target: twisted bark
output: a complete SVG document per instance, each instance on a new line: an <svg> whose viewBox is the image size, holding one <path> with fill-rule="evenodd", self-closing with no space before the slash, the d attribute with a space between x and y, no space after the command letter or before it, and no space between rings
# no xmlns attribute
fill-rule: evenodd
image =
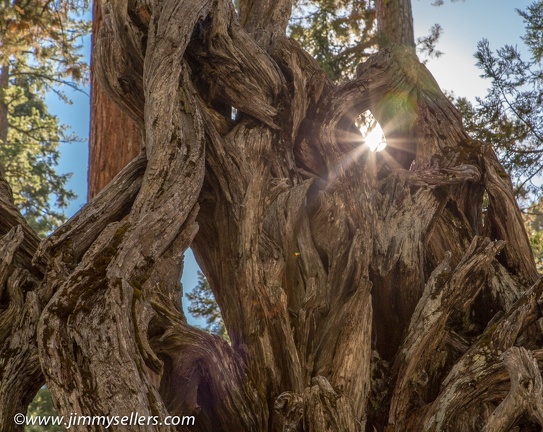
<svg viewBox="0 0 543 432"><path fill-rule="evenodd" d="M392 44L359 67L357 78L342 86L333 85L310 56L284 35L290 1L242 1L239 16L230 0L103 1L104 25L95 45L95 72L105 91L143 131L145 152L65 225L39 245L23 223L2 203L3 260L0 264L2 337L0 369L0 422L17 431L9 417L28 402L36 388L27 382L47 383L59 413L94 415L195 415L194 431L459 431L498 430L540 422L541 309L542 289L509 181L488 145L471 140L463 129L459 115L410 48ZM191 245L222 310L232 345L188 325L180 306L183 251ZM369 108L384 128L389 147L384 153L371 153L363 144L353 119ZM122 430L176 430L172 425L130 425ZM485 191L490 206L483 212Z"/></svg>

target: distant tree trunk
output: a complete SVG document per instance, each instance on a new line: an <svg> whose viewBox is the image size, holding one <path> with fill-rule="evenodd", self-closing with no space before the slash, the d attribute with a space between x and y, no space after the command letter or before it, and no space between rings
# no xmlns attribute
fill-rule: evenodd
<svg viewBox="0 0 543 432"><path fill-rule="evenodd" d="M9 123L8 125L8 107L4 99L5 96L4 91L8 88L9 82L9 64L0 64L0 145L6 146L7 144ZM0 164L0 195L13 202L13 198L11 189L5 178L5 167Z"/></svg>
<svg viewBox="0 0 543 432"><path fill-rule="evenodd" d="M382 46L393 43L409 47L415 48L415 43L413 25L412 7L410 0L377 0L375 3L377 16L378 30L380 41Z"/></svg>
<svg viewBox="0 0 543 432"><path fill-rule="evenodd" d="M4 93L7 88L9 84L9 64L0 64L0 144L6 145L7 141L8 127L8 107L5 101L5 95Z"/></svg>
<svg viewBox="0 0 543 432"><path fill-rule="evenodd" d="M39 245L2 200L0 259L1 302L0 423L13 431L12 414L29 400L28 376L48 382L58 412L98 416L139 414L165 420L168 415L196 416L195 426L131 425L121 430L172 431L398 431L480 431L535 430L543 424L541 303L543 290L510 181L489 145L469 139L459 115L409 46L390 44L359 67L355 80L335 86L312 58L284 34L291 4L289 0L241 0L239 17L230 0L164 0L159 2L103 1L104 26L95 46L95 72L105 91L144 131L145 150L71 220ZM183 251L191 244L221 308L231 343L187 325L180 306ZM353 120L369 109L385 129L388 144L404 153L370 153ZM86 426L84 430L103 430L103 426Z"/></svg>
<svg viewBox="0 0 543 432"><path fill-rule="evenodd" d="M94 74L91 69L91 120L89 144L88 191L88 199L92 198L100 191L135 157L140 153L142 145L141 134L131 119L122 111L102 92ZM95 0L93 8L93 16L92 39L94 44L102 24L102 17L99 2Z"/></svg>

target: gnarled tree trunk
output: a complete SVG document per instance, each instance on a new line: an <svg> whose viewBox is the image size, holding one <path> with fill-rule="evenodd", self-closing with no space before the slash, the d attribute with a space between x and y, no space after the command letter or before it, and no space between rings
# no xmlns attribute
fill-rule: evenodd
<svg viewBox="0 0 543 432"><path fill-rule="evenodd" d="M509 179L488 144L472 141L463 130L460 116L409 47L389 45L360 66L355 80L339 87L330 82L312 58L285 36L290 0L241 0L239 15L229 0L104 1L104 26L95 45L96 72L105 90L144 133L145 150L71 220L39 245L18 215L2 200L1 320L0 422L13 431L12 414L23 407L44 379L61 414L108 415L196 415L196 425L176 430L207 431L505 431L516 425L523 431L543 422L540 365L543 361L540 306L543 291ZM180 308L182 253L191 244L220 305L232 344L187 325ZM387 133L388 152L370 153L352 122L366 109L373 113ZM131 426L122 430L175 430L174 426Z"/></svg>

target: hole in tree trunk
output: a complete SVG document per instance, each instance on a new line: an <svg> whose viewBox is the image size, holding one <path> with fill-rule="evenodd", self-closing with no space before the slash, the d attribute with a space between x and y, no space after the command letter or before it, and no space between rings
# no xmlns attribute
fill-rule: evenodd
<svg viewBox="0 0 543 432"><path fill-rule="evenodd" d="M386 138L382 128L370 111L365 111L359 115L355 121L356 125L362 134L363 139L363 143L371 152L379 152L384 150L387 146Z"/></svg>
<svg viewBox="0 0 543 432"><path fill-rule="evenodd" d="M543 429L541 426L527 418L525 417L527 416L522 416L515 424L511 430L515 430L515 426L519 432L541 432Z"/></svg>
<svg viewBox="0 0 543 432"><path fill-rule="evenodd" d="M28 406L26 415L29 417L47 417L52 418L58 415L58 414L54 407L49 389L45 385L39 389L32 401ZM30 427L25 428L25 430L40 431L64 432L66 429L61 425L50 425L33 425L30 430Z"/></svg>
<svg viewBox="0 0 543 432"><path fill-rule="evenodd" d="M228 342L230 342L222 316L221 310L216 300L207 278L201 271L198 271L198 280L196 286L185 294L189 301L188 311L194 318L205 320L204 330L222 337Z"/></svg>
<svg viewBox="0 0 543 432"><path fill-rule="evenodd" d="M399 169L410 169L415 159L415 142L412 136L407 136L405 131L394 130L393 124L379 123L371 111L367 110L358 115L354 121L354 126L359 130L362 135L362 143L363 147L368 149L375 154L375 158L376 172L385 175L385 172L392 171ZM382 171L384 167L389 168Z"/></svg>
<svg viewBox="0 0 543 432"><path fill-rule="evenodd" d="M234 107L231 107L231 114L230 119L233 121L238 121L239 113L238 109Z"/></svg>

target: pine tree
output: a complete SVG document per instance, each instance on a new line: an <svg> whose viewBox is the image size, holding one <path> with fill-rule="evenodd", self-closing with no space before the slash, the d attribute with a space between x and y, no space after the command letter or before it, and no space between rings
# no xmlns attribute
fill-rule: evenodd
<svg viewBox="0 0 543 432"><path fill-rule="evenodd" d="M205 318L207 324L206 329L212 333L223 337L227 340L227 334L220 310L216 302L206 277L201 271L198 271L198 279L197 286L190 292L185 295L191 303L187 310L196 318Z"/></svg>
<svg viewBox="0 0 543 432"><path fill-rule="evenodd" d="M82 36L88 32L89 22L76 17L87 5L85 1L53 1L44 3L36 0L22 2L4 0L0 13L0 172L11 187L14 201L33 228L42 236L65 221L62 210L75 195L65 187L70 175L56 173L55 168L58 164L60 144L78 140L67 132L67 127L59 124L58 119L49 113L44 99L48 92L55 92L65 103L71 103L63 90L63 86L79 89L78 85L86 79L87 69L79 51Z"/></svg>
<svg viewBox="0 0 543 432"><path fill-rule="evenodd" d="M4 92L8 107L8 132L6 145L0 145L0 162L3 166L5 177L12 189L15 203L32 227L41 235L51 231L65 220L62 210L76 195L65 187L70 174L58 174L54 168L58 164L60 143L75 140L65 134L66 127L60 125L57 118L49 113L44 101L45 93L42 83L33 77L21 77L17 83L9 86ZM51 196L55 196L55 201L51 202Z"/></svg>
<svg viewBox="0 0 543 432"><path fill-rule="evenodd" d="M298 0L296 4L289 26L289 34L301 44L319 63L324 71L334 80L346 79L353 76L357 64L366 59L376 49L375 10L370 2L363 0L344 0L339 2L326 0Z"/></svg>
<svg viewBox="0 0 543 432"><path fill-rule="evenodd" d="M525 33L523 38L525 49L531 56L528 60L517 46L507 45L494 51L490 47L490 42L485 39L480 42L475 56L484 78L489 78L491 85L485 98L477 98L476 103L472 104L461 97L455 102L463 115L466 128L474 138L493 143L499 157L507 171L512 175L516 196L523 201L524 208L528 208L531 202L538 201L542 194L540 178L543 165L543 70L540 63L543 58L543 1L539 0L532 3L525 11L517 10L525 22Z"/></svg>

